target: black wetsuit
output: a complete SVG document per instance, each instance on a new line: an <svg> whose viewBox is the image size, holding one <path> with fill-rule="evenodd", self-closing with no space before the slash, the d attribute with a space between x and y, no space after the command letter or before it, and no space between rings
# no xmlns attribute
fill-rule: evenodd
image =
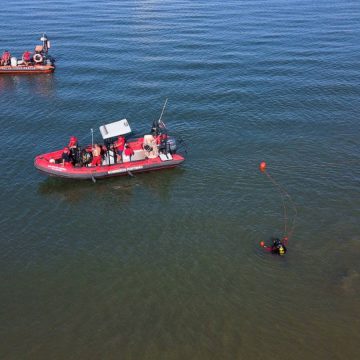
<svg viewBox="0 0 360 360"><path fill-rule="evenodd" d="M271 247L271 251L273 254L284 255L287 251L287 250L283 243L278 239L276 239L275 241L274 239L273 246Z"/></svg>
<svg viewBox="0 0 360 360"><path fill-rule="evenodd" d="M73 160L71 154L72 153L64 153L66 152L62 153L62 160L65 162L70 162L70 164Z"/></svg>

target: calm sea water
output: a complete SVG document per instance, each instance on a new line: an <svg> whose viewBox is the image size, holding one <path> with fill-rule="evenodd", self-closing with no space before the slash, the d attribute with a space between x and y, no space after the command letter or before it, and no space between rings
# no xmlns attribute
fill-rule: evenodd
<svg viewBox="0 0 360 360"><path fill-rule="evenodd" d="M0 18L0 45L19 57L26 48L31 50L44 30L52 41L51 54L57 58L57 71L51 76L0 76L0 164L1 171L0 302L0 359L357 359L360 339L360 144L360 3L356 1L265 0L243 1L171 1L15 0L3 3ZM187 162L179 169L96 182L77 182L46 178L32 167L35 155L64 146L70 135L77 135L83 144L90 142L90 129L126 117L136 131L146 131L159 115L165 98L169 99L164 118L170 128L185 139L188 145ZM296 205L298 215L285 259L262 252L258 242L283 233L283 209L279 192L257 168L261 160L267 161L269 174L287 190ZM287 198L290 223L295 215Z"/></svg>

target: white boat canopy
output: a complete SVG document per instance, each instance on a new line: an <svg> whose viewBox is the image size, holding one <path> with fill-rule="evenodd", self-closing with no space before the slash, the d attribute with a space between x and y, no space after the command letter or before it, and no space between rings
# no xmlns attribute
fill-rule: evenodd
<svg viewBox="0 0 360 360"><path fill-rule="evenodd" d="M131 129L129 124L127 120L123 119L118 121L104 125L100 126L99 129L103 139L105 140L106 139L122 135L125 135L131 133Z"/></svg>

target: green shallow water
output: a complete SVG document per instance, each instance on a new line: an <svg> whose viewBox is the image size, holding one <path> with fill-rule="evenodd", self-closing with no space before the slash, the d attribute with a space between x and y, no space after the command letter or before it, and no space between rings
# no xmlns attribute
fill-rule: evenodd
<svg viewBox="0 0 360 360"><path fill-rule="evenodd" d="M5 5L2 12L1 45L19 56L45 30L53 43L52 53L57 59L57 70L52 76L0 76L0 167L1 205L0 268L0 359L357 359L360 336L360 318L359 133L359 4L355 1L336 3L321 1L206 1L48 1L14 1ZM170 128L186 140L188 151L184 165L177 169L93 182L66 181L42 176L33 168L34 156L65 145L70 135L78 136L83 144L90 141L90 129L126 117L137 132L147 131L159 112L166 97L170 98L164 118ZM284 227L280 194L257 168L262 160L267 161L269 173L287 190L298 207L295 228L284 259L261 252L259 242L281 234ZM295 217L289 202L289 222Z"/></svg>

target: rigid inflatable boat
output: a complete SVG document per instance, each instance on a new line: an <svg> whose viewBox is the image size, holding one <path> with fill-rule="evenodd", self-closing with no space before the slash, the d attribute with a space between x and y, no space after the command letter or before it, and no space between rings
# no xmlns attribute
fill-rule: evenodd
<svg viewBox="0 0 360 360"><path fill-rule="evenodd" d="M178 153L178 145L182 141L177 141L175 137L168 134L165 124L160 119L154 122L150 133L139 137L131 137L132 132L129 123L126 119L100 126L99 129L103 140L103 144L91 144L84 147L78 146L76 137L71 137L68 147L48 153L36 156L34 162L34 166L39 170L47 175L75 179L97 179L125 175L131 175L135 173L145 172L175 167L181 164L185 160L183 156ZM123 152L118 150L119 139L124 139ZM98 161L93 161L97 158Z"/></svg>
<svg viewBox="0 0 360 360"><path fill-rule="evenodd" d="M21 59L17 59L16 57L12 56L9 51L5 50L1 57L0 64L0 74L8 74L12 75L17 74L43 74L50 73L54 72L55 68L55 59L48 54L51 45L45 33L40 39L42 41L42 45L35 46L34 52L26 51L23 54Z"/></svg>

